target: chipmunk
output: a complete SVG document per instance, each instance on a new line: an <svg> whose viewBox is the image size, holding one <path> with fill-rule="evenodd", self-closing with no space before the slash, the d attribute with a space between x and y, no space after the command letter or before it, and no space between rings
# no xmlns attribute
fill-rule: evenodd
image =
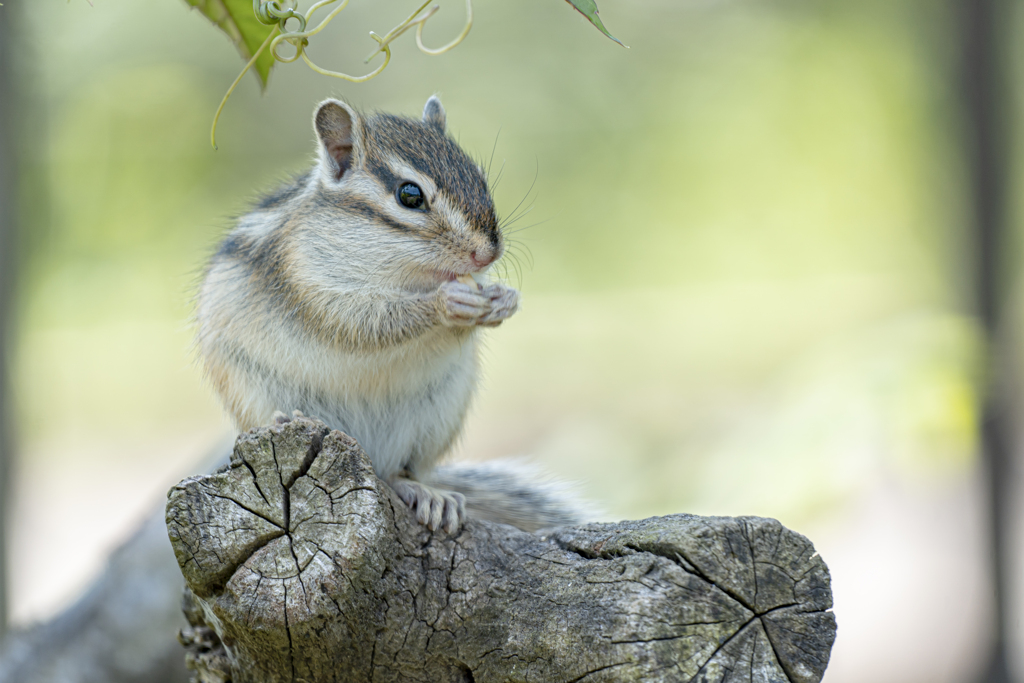
<svg viewBox="0 0 1024 683"><path fill-rule="evenodd" d="M293 411L318 418L355 438L367 453L378 476L389 484L426 527L455 533L467 515L513 524L527 531L579 522L578 508L558 485L539 482L515 465L496 463L435 467L458 437L477 383L479 327L496 327L518 311L520 292L485 277L488 270L504 253L504 240L484 173L446 132L446 113L437 97L430 97L419 120L382 113L364 116L342 101L328 98L315 109L313 125L317 140L317 160L312 170L262 199L251 212L241 217L212 259L200 289L197 308L197 346L206 372L240 431L267 424Z"/></svg>

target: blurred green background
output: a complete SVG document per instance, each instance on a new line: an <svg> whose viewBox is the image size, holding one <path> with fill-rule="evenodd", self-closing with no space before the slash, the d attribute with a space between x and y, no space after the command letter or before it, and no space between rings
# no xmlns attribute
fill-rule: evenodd
<svg viewBox="0 0 1024 683"><path fill-rule="evenodd" d="M215 243L257 194L311 163L311 108L325 96L339 96L358 106L416 115L433 92L442 96L451 131L472 154L504 169L495 199L503 216L522 203L530 212L515 224L508 276L525 294L521 313L488 336L485 380L458 457L525 456L574 481L614 519L678 512L769 515L812 537L833 569L840 633L827 681L961 681L983 651L987 610L981 547L975 451L978 333L967 311L966 205L950 4L934 0L603 0L601 17L630 50L611 43L559 0L478 1L474 28L464 44L440 58L421 55L408 35L395 42L391 66L377 80L358 86L317 76L300 63L276 66L264 95L249 75L226 106L214 153L207 137L213 111L243 62L222 34L178 0L23 3L18 68L25 97L21 151L22 226L14 373L19 453L12 554L13 618L20 623L44 617L73 597L128 528L231 433L218 404L192 362L190 318L192 290ZM394 1L355 0L308 48L322 66L361 74L371 29L383 34L413 8ZM428 44L446 43L463 24L462 3L446 0L425 33ZM917 612L894 623L870 599L880 583ZM950 575L968 586L938 606L928 596ZM868 559L887 542L905 563L883 569ZM937 626L928 605L965 615L958 626ZM52 559L70 553L81 565L71 574ZM110 502L97 504L85 490L105 486ZM892 648L893 632L925 640Z"/></svg>

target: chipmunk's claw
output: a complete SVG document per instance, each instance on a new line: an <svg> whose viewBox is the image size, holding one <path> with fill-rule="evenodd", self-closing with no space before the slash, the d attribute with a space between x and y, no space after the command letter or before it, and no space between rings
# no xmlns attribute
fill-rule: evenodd
<svg viewBox="0 0 1024 683"><path fill-rule="evenodd" d="M293 410L291 417L279 410L273 413L272 418L273 424L278 425L289 423L296 418L302 418L306 416L300 410Z"/></svg>
<svg viewBox="0 0 1024 683"><path fill-rule="evenodd" d="M418 522L433 531L440 528L450 535L456 533L466 518L465 505L465 498L461 493L438 490L417 481L403 477L397 477L391 482L391 486L414 514Z"/></svg>

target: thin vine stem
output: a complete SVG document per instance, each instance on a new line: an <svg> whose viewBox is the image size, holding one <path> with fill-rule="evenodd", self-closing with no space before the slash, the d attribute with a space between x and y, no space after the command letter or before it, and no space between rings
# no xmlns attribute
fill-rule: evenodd
<svg viewBox="0 0 1024 683"><path fill-rule="evenodd" d="M417 23L416 18L432 0L427 0L421 5L401 23L386 33L380 42L378 49L373 52L366 58L366 62L370 61L395 39L400 36L413 25ZM425 13L427 14L419 21L424 21L434 14L440 8L436 5Z"/></svg>
<svg viewBox="0 0 1024 683"><path fill-rule="evenodd" d="M217 124L220 116L228 100L232 93L244 76L255 63L261 54L266 48L279 30L279 26L275 26L267 37L230 86L217 109L214 117L211 129L211 143L214 149L217 150L216 139L215 140Z"/></svg>
<svg viewBox="0 0 1024 683"><path fill-rule="evenodd" d="M327 70L320 67L311 61L303 51L301 55L305 63L314 71L320 74L346 80L355 83L361 83L369 80L377 76L386 68L390 61L391 55L390 47L386 45L383 48L385 54L385 58L383 63L375 70L361 77L354 77L343 73ZM379 41L383 40L371 31L371 37Z"/></svg>

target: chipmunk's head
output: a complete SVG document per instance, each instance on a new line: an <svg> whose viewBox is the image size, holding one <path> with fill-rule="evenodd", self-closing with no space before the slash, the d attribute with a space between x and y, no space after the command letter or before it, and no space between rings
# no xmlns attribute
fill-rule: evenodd
<svg viewBox="0 0 1024 683"><path fill-rule="evenodd" d="M344 102L328 99L319 105L313 117L319 152L317 204L321 231L333 236L324 247L336 246L348 262L355 260L377 278L399 276L406 282L429 286L489 267L503 253L503 242L487 181L480 167L445 133L446 114L438 98L430 97L419 120L379 113L364 117Z"/></svg>

